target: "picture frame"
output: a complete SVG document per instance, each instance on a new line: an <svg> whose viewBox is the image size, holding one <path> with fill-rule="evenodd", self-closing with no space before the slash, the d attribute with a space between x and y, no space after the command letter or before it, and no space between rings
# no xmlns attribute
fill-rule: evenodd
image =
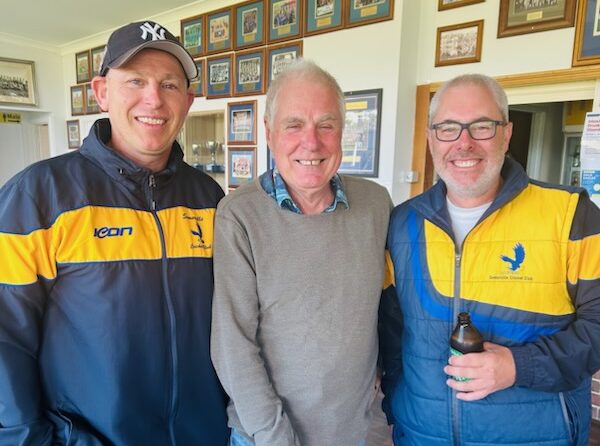
<svg viewBox="0 0 600 446"><path fill-rule="evenodd" d="M443 66L468 63L480 62L482 50L483 20L475 21L437 28L435 66Z"/></svg>
<svg viewBox="0 0 600 446"><path fill-rule="evenodd" d="M181 42L186 50L194 57L205 55L206 39L206 35L205 31L206 27L205 22L205 14L202 14L184 19L180 21L180 35Z"/></svg>
<svg viewBox="0 0 600 446"><path fill-rule="evenodd" d="M579 66L596 64L600 63L600 31L599 0L580 0L577 13L572 63L573 66Z"/></svg>
<svg viewBox="0 0 600 446"><path fill-rule="evenodd" d="M16 105L23 106L37 106L37 92L35 74L35 66L34 61L6 58L0 57L0 104Z"/></svg>
<svg viewBox="0 0 600 446"><path fill-rule="evenodd" d="M67 133L68 147L70 149L79 149L81 144L79 119L73 120L66 120Z"/></svg>
<svg viewBox="0 0 600 446"><path fill-rule="evenodd" d="M344 17L344 6L346 2L339 0L304 0L304 36L308 36L342 29L344 25L343 21Z"/></svg>
<svg viewBox="0 0 600 446"><path fill-rule="evenodd" d="M267 69L266 76L269 84L277 75L280 72L292 61L302 56L303 43L300 39L300 41L289 42L274 46L267 47Z"/></svg>
<svg viewBox="0 0 600 446"><path fill-rule="evenodd" d="M393 19L394 0L349 0L348 7L346 12L345 27L354 27Z"/></svg>
<svg viewBox="0 0 600 446"><path fill-rule="evenodd" d="M228 157L227 172L227 183L228 187L234 189L242 185L253 181L256 177L256 147L228 147L227 150Z"/></svg>
<svg viewBox="0 0 600 446"><path fill-rule="evenodd" d="M380 143L382 99L382 88L375 89L345 92L346 115L344 131L342 137L342 161L338 173L367 177L378 177Z"/></svg>
<svg viewBox="0 0 600 446"><path fill-rule="evenodd" d="M438 11L440 11L455 8L484 2L486 0L438 0Z"/></svg>
<svg viewBox="0 0 600 446"><path fill-rule="evenodd" d="M231 53L226 55L211 57L206 59L206 95L207 99L223 97L230 97L232 92L232 86L234 79L234 72L232 61L233 57Z"/></svg>
<svg viewBox="0 0 600 446"><path fill-rule="evenodd" d="M233 96L257 95L264 94L266 89L265 49L252 49L242 52L235 53L235 74L236 72Z"/></svg>
<svg viewBox="0 0 600 446"><path fill-rule="evenodd" d="M234 6L235 28L234 48L237 50L263 45L266 39L265 24L265 9L263 0L250 0Z"/></svg>
<svg viewBox="0 0 600 446"><path fill-rule="evenodd" d="M200 97L205 96L206 74L204 69L205 65L205 60L201 59L199 60L195 59L194 61L198 71L198 76L194 81L190 83L190 87L193 92L195 97Z"/></svg>
<svg viewBox="0 0 600 446"><path fill-rule="evenodd" d="M266 0L267 4L268 28L267 39L269 43L274 43L303 37L302 36L303 26L303 13L302 0Z"/></svg>
<svg viewBox="0 0 600 446"><path fill-rule="evenodd" d="M499 38L550 30L574 26L575 20L576 0L556 0L556 4L531 6L522 0L500 0L500 5L497 38Z"/></svg>
<svg viewBox="0 0 600 446"><path fill-rule="evenodd" d="M81 52L76 53L75 57L76 65L76 82L78 84L87 82L91 80L91 75L90 50L86 50Z"/></svg>
<svg viewBox="0 0 600 446"><path fill-rule="evenodd" d="M86 95L85 87L82 83L81 85L70 86L71 115L73 116L84 115L86 111L85 107L86 103L85 93Z"/></svg>
<svg viewBox="0 0 600 446"><path fill-rule="evenodd" d="M96 99L95 94L90 82L85 84L85 114L93 114L100 113L101 109Z"/></svg>
<svg viewBox="0 0 600 446"><path fill-rule="evenodd" d="M106 44L101 46L90 49L91 65L91 77L98 76L100 73L101 66L106 48Z"/></svg>
<svg viewBox="0 0 600 446"><path fill-rule="evenodd" d="M234 29L232 9L231 7L227 7L218 10L212 11L206 15L207 27L207 54L211 54L228 51L232 49L233 36L232 35Z"/></svg>
<svg viewBox="0 0 600 446"><path fill-rule="evenodd" d="M256 113L256 100L250 100L252 101L230 102L227 105L227 141L228 145L256 145L256 124L257 120Z"/></svg>

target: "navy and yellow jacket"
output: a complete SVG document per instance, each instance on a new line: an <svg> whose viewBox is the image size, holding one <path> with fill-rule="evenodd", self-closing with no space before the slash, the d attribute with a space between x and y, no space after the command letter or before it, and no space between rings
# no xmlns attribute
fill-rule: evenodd
<svg viewBox="0 0 600 446"><path fill-rule="evenodd" d="M428 191L398 206L392 213L388 238L388 246L395 285L388 288L382 298L380 318L381 345L384 371L383 387L385 395L384 406L389 422L395 425L395 445L480 445L521 444L550 446L587 444L590 419L590 377L600 366L600 211L581 189L554 186L530 180L517 162L507 159L502 170L503 184L497 197L465 239L461 251L455 245L446 203L445 185L441 181ZM459 402L445 382L447 378L443 371L449 356L449 340L458 312L469 312L473 321L486 340L509 347L513 354L516 366L516 384L476 402Z"/></svg>
<svg viewBox="0 0 600 446"><path fill-rule="evenodd" d="M153 174L120 156L104 144L111 137L108 120L98 120L80 150L29 166L0 189L0 446L43 446L47 445L98 446L227 445L226 398L214 372L209 355L210 320L213 285L212 243L215 207L224 193L213 180L184 163L180 147L175 142L166 170Z"/></svg>

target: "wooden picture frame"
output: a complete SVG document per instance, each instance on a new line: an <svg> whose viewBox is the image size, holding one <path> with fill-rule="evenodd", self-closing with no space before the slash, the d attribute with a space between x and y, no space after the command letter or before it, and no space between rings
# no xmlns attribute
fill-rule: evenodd
<svg viewBox="0 0 600 446"><path fill-rule="evenodd" d="M233 54L229 54L225 55L211 57L206 59L206 99L224 97L230 97L232 92L232 87L234 80Z"/></svg>
<svg viewBox="0 0 600 446"><path fill-rule="evenodd" d="M338 173L368 177L378 177L380 143L382 99L382 88L368 90L345 92L346 115L344 129L342 137L342 161Z"/></svg>
<svg viewBox="0 0 600 446"><path fill-rule="evenodd" d="M236 52L235 57L235 80L233 96L257 95L264 94L266 89L266 66L265 55L266 53L264 48L252 49L241 52Z"/></svg>
<svg viewBox="0 0 600 446"><path fill-rule="evenodd" d="M394 0L349 0L349 6L346 12L345 25L347 28L369 24L393 19L394 4Z"/></svg>
<svg viewBox="0 0 600 446"><path fill-rule="evenodd" d="M323 33L334 31L343 28L344 12L344 6L346 2L342 0L304 0L304 36L308 36Z"/></svg>
<svg viewBox="0 0 600 446"><path fill-rule="evenodd" d="M572 61L572 66L578 66L600 64L600 29L599 0L580 0L578 8Z"/></svg>
<svg viewBox="0 0 600 446"><path fill-rule="evenodd" d="M486 0L438 0L438 11L446 10L474 4L481 3Z"/></svg>
<svg viewBox="0 0 600 446"><path fill-rule="evenodd" d="M469 63L481 62L483 27L484 21L480 20L437 28L435 66L442 66Z"/></svg>
<svg viewBox="0 0 600 446"><path fill-rule="evenodd" d="M101 108L96 99L91 83L84 84L85 88L85 114L95 114L101 112Z"/></svg>
<svg viewBox="0 0 600 446"><path fill-rule="evenodd" d="M206 21L204 13L195 16L180 20L180 40L185 49L194 57L205 55L206 39Z"/></svg>
<svg viewBox="0 0 600 446"><path fill-rule="evenodd" d="M68 148L71 149L79 149L81 144L79 119L73 120L67 120L66 123L67 132Z"/></svg>
<svg viewBox="0 0 600 446"><path fill-rule="evenodd" d="M34 67L35 65L33 61L6 58L0 57L0 104L35 106L37 105L37 92Z"/></svg>
<svg viewBox="0 0 600 446"><path fill-rule="evenodd" d="M91 77L97 76L99 75L103 59L106 49L106 45L101 46L90 49L91 67Z"/></svg>
<svg viewBox="0 0 600 446"><path fill-rule="evenodd" d="M235 28L234 48L237 50L263 45L266 39L266 28L264 0L250 0L234 6Z"/></svg>
<svg viewBox="0 0 600 446"><path fill-rule="evenodd" d="M75 57L76 69L76 82L78 84L87 82L91 80L91 74L90 51L86 50L81 52L76 53Z"/></svg>
<svg viewBox="0 0 600 446"><path fill-rule="evenodd" d="M499 38L569 27L574 25L575 18L576 0L557 0L556 5L531 6L527 3L520 0L500 0L500 6L497 37Z"/></svg>
<svg viewBox="0 0 600 446"><path fill-rule="evenodd" d="M228 7L213 11L206 14L207 43L206 48L206 54L212 54L229 51L233 46L233 36L234 28L232 7Z"/></svg>
<svg viewBox="0 0 600 446"><path fill-rule="evenodd" d="M268 84L292 61L302 56L303 43L300 39L299 41L289 42L274 46L267 47L267 65L266 63L267 70L266 75Z"/></svg>
<svg viewBox="0 0 600 446"><path fill-rule="evenodd" d="M232 102L227 103L227 145L256 145L256 133L257 121L256 112L257 108L255 99L250 101Z"/></svg>
<svg viewBox="0 0 600 446"><path fill-rule="evenodd" d="M204 68L205 66L205 59L195 59L194 61L196 65L198 71L198 75L196 79L190 83L190 87L195 97L200 97L205 96L206 76L206 72Z"/></svg>
<svg viewBox="0 0 600 446"><path fill-rule="evenodd" d="M303 37L302 36L303 26L303 11L302 0L266 0L268 21L268 28L267 39L269 43L274 43Z"/></svg>
<svg viewBox="0 0 600 446"><path fill-rule="evenodd" d="M70 93L71 115L74 116L83 115L86 113L85 104L86 106L85 89L85 85L81 84L81 85L70 86Z"/></svg>
<svg viewBox="0 0 600 446"><path fill-rule="evenodd" d="M250 182L256 178L256 147L227 147L227 183L228 187L233 189Z"/></svg>

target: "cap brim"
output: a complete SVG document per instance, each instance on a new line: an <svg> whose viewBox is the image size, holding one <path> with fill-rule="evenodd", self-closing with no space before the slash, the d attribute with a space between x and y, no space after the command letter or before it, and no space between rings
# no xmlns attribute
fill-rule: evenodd
<svg viewBox="0 0 600 446"><path fill-rule="evenodd" d="M158 49L169 53L178 59L183 69L188 80L191 81L195 79L198 75L198 71L195 63L187 51L182 47L176 43L168 40L156 40L152 41L146 42L128 51L111 63L107 68L118 68L124 64L143 49Z"/></svg>

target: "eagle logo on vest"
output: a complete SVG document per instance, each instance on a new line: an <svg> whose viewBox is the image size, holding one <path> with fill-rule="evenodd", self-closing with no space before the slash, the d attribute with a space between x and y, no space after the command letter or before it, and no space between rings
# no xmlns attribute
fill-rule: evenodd
<svg viewBox="0 0 600 446"><path fill-rule="evenodd" d="M511 272L516 272L521 266L525 258L525 249L521 243L517 243L513 248L513 252L514 258L512 258L506 255L501 255L500 258L503 261L508 263L508 267Z"/></svg>

